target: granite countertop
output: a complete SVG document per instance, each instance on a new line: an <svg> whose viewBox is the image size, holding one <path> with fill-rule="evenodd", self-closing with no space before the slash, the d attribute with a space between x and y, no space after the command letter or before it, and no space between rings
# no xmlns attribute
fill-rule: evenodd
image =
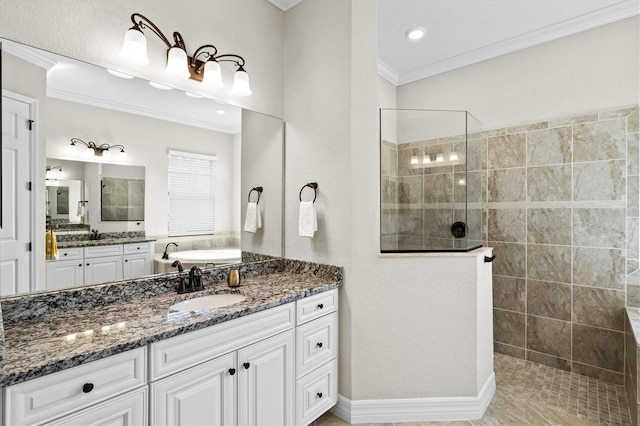
<svg viewBox="0 0 640 426"><path fill-rule="evenodd" d="M32 319L5 324L4 373L3 384L7 386L146 345L167 338L210 326L336 288L341 285L341 275L322 275L321 265L314 272L299 266L282 267L280 271L263 275L244 277L240 287L233 289L224 283L208 284L204 291L182 295L172 292L123 302L67 311L58 311ZM193 312L181 312L169 311L169 307L175 302L216 293L239 293L247 297L243 302L223 308Z"/></svg>
<svg viewBox="0 0 640 426"><path fill-rule="evenodd" d="M80 247L101 246L107 245L126 244L130 244L156 241L155 239L144 237L129 237L125 238L109 238L94 240L86 240L64 241L57 242L57 249L74 248Z"/></svg>

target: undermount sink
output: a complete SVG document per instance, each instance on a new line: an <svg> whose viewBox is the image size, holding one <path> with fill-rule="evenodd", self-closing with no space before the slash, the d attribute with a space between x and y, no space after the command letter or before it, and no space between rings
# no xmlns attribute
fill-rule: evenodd
<svg viewBox="0 0 640 426"><path fill-rule="evenodd" d="M172 305L169 308L170 311L181 311L188 312L214 309L224 307L242 302L246 299L246 296L239 294L215 294L186 300Z"/></svg>

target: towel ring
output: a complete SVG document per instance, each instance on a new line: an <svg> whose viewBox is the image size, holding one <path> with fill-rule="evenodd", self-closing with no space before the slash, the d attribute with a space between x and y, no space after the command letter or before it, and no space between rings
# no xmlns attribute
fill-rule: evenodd
<svg viewBox="0 0 640 426"><path fill-rule="evenodd" d="M252 192L255 191L258 193L258 197L256 203L259 203L260 198L261 194L263 191L263 187L259 186L260 187L253 187L250 191L248 195L248 201L251 202L250 199Z"/></svg>
<svg viewBox="0 0 640 426"><path fill-rule="evenodd" d="M313 189L314 191L314 197L312 202L315 202L317 197L317 192L318 184L315 182L311 182L306 184L301 188L299 195L299 199L301 203L302 201L302 193L304 189L304 188L309 187Z"/></svg>

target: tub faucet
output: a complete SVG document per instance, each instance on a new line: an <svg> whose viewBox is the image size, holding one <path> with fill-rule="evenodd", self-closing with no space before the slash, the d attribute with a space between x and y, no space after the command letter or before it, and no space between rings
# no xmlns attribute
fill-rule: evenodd
<svg viewBox="0 0 640 426"><path fill-rule="evenodd" d="M174 245L174 246L178 247L178 244L174 242L169 242L165 247L164 254L163 252L162 259L169 259L168 253L167 250L170 245ZM171 265L174 266L176 265Z"/></svg>

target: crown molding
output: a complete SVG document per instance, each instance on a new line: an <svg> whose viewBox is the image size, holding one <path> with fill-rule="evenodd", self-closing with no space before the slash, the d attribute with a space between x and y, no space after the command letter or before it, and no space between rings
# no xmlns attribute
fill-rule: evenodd
<svg viewBox="0 0 640 426"><path fill-rule="evenodd" d="M404 73L400 74L387 65L389 69L399 75L397 86L406 84L473 64L565 37L640 14L640 3L636 0L627 0L615 5L570 19L478 49ZM378 66L378 73L393 83L393 81L380 71L380 60Z"/></svg>
<svg viewBox="0 0 640 426"><path fill-rule="evenodd" d="M378 62L377 66L379 75L387 80L391 83L398 87L399 84L400 74L394 69L385 62L378 58Z"/></svg>
<svg viewBox="0 0 640 426"><path fill-rule="evenodd" d="M57 63L57 61L53 60L34 51L34 49L8 40L0 40L3 51L12 55L35 65L48 71L52 69Z"/></svg>
<svg viewBox="0 0 640 426"><path fill-rule="evenodd" d="M300 3L303 0L268 0L269 2L285 12Z"/></svg>
<svg viewBox="0 0 640 426"><path fill-rule="evenodd" d="M205 121L195 119L179 115L165 113L155 110L125 104L109 100L54 88L47 88L47 96L58 99L88 105L147 117L181 124L231 134L239 133L241 130L241 126L225 126Z"/></svg>

